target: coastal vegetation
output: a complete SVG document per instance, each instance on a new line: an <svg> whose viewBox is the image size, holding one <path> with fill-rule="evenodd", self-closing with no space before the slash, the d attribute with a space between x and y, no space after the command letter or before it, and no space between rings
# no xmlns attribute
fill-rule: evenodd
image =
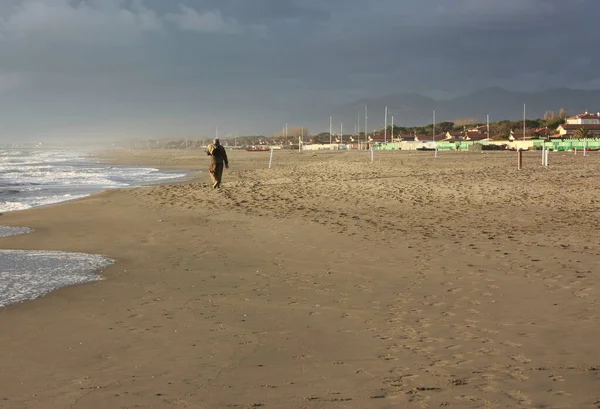
<svg viewBox="0 0 600 409"><path fill-rule="evenodd" d="M313 143L339 142L339 133L334 132L330 137L329 132L321 132L313 135L307 127L297 126L281 130L271 135L244 135L222 138L227 146L284 145L297 144L298 138L302 137L305 141ZM487 126L486 123L474 118L459 118L453 121L444 121L439 123L408 127L395 125L387 127L387 133L384 128L370 132L368 136L395 135L432 135L435 129L435 135L443 135L447 133L464 133L471 129ZM201 148L209 144L212 138L208 137L190 136L186 138L166 138L151 140L139 140L131 143L130 148L141 149L151 149L155 148L168 149L186 149ZM547 111L543 118L525 119L526 134L535 137L543 138L554 134L558 126L566 122L567 113L562 108L558 113L551 111ZM502 120L489 123L489 129L490 137L494 139L510 139L511 132L522 135L523 129L523 120ZM357 133L346 133L342 136L344 141L364 139L364 132ZM583 138L587 137L586 130L579 131L578 137Z"/></svg>

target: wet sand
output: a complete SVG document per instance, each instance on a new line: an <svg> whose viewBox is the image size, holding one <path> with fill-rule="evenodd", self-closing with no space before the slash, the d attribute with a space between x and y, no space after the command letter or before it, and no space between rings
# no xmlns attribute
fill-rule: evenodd
<svg viewBox="0 0 600 409"><path fill-rule="evenodd" d="M0 224L33 227L34 233L0 239L0 248L73 251L101 254L117 261L103 272L104 281L59 290L37 300L0 309L0 408L434 408L600 408L600 313L599 309L600 237L600 154L550 153L550 168L541 168L541 153L526 152L523 171L516 170L516 153L441 153L436 160L431 152L376 152L373 164L367 152L275 152L272 170L267 169L268 153L230 152L231 169L225 172L223 190L212 190L205 172L188 182L106 192L71 203L3 214ZM118 163L205 170L208 160L201 151L133 151L107 154Z"/></svg>

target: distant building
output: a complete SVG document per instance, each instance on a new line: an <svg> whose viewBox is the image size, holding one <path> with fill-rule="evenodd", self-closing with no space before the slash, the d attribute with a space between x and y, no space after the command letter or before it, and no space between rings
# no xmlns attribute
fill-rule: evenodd
<svg viewBox="0 0 600 409"><path fill-rule="evenodd" d="M600 113L595 114L586 112L582 114L567 118L566 125L600 125Z"/></svg>
<svg viewBox="0 0 600 409"><path fill-rule="evenodd" d="M469 141L480 141L488 139L488 138L487 134L483 134L477 131L468 131L464 136L464 140Z"/></svg>
<svg viewBox="0 0 600 409"><path fill-rule="evenodd" d="M537 139L537 137L533 136L533 130L531 129L527 129L525 130L525 134L523 133L523 129L520 129L516 130L511 130L508 137L508 140L512 142L512 141L523 140L528 140Z"/></svg>
<svg viewBox="0 0 600 409"><path fill-rule="evenodd" d="M445 138L443 139L450 140L457 139L461 139L463 136L463 132L461 131L449 131L445 133Z"/></svg>
<svg viewBox="0 0 600 409"><path fill-rule="evenodd" d="M563 138L576 138L578 133L580 129L585 129L589 132L589 137L596 138L600 137L600 124L565 124L557 127L558 134Z"/></svg>
<svg viewBox="0 0 600 409"><path fill-rule="evenodd" d="M482 134L487 133L487 125L481 125L474 128L468 129L467 132L472 133L477 133Z"/></svg>
<svg viewBox="0 0 600 409"><path fill-rule="evenodd" d="M588 131L589 137L596 138L600 137L600 113L595 114L586 112L566 119L566 124L560 125L557 129L557 136L564 138L576 138L580 129L584 129Z"/></svg>

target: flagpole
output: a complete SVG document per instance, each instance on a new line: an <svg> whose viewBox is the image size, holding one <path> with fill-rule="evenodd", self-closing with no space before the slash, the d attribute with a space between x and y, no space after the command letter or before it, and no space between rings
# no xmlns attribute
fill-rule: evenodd
<svg viewBox="0 0 600 409"><path fill-rule="evenodd" d="M384 143L387 143L387 117L388 109L386 105L385 109L384 120Z"/></svg>
<svg viewBox="0 0 600 409"><path fill-rule="evenodd" d="M330 115L330 133L329 131L330 135L330 146L332 143L332 118ZM331 146L330 147L331 149Z"/></svg>
<svg viewBox="0 0 600 409"><path fill-rule="evenodd" d="M343 123L341 123L340 126L340 144L343 144Z"/></svg>
<svg viewBox="0 0 600 409"><path fill-rule="evenodd" d="M368 126L367 105L365 105L365 146L368 140Z"/></svg>
<svg viewBox="0 0 600 409"><path fill-rule="evenodd" d="M357 135L356 133L357 139L357 149L361 148L360 147L360 114L357 114Z"/></svg>
<svg viewBox="0 0 600 409"><path fill-rule="evenodd" d="M523 140L525 140L526 122L526 104L524 103L523 120Z"/></svg>
<svg viewBox="0 0 600 409"><path fill-rule="evenodd" d="M433 114L433 120L432 137L432 142L435 142L435 129L436 117L436 113L434 109Z"/></svg>
<svg viewBox="0 0 600 409"><path fill-rule="evenodd" d="M393 144L394 130L394 117L392 114L391 121L391 141Z"/></svg>

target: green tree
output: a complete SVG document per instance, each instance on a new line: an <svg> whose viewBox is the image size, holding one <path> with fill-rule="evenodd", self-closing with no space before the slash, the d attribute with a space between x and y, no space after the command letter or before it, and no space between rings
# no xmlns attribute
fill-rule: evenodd
<svg viewBox="0 0 600 409"><path fill-rule="evenodd" d="M557 127L565 122L564 118L559 117L555 117L546 121L546 126L551 129L556 129Z"/></svg>
<svg viewBox="0 0 600 409"><path fill-rule="evenodd" d="M315 144L329 143L330 139L330 135L329 132L323 132L311 137L311 142Z"/></svg>
<svg viewBox="0 0 600 409"><path fill-rule="evenodd" d="M455 124L452 122L444 121L446 122L443 122L436 124L436 133L445 133L453 130Z"/></svg>

